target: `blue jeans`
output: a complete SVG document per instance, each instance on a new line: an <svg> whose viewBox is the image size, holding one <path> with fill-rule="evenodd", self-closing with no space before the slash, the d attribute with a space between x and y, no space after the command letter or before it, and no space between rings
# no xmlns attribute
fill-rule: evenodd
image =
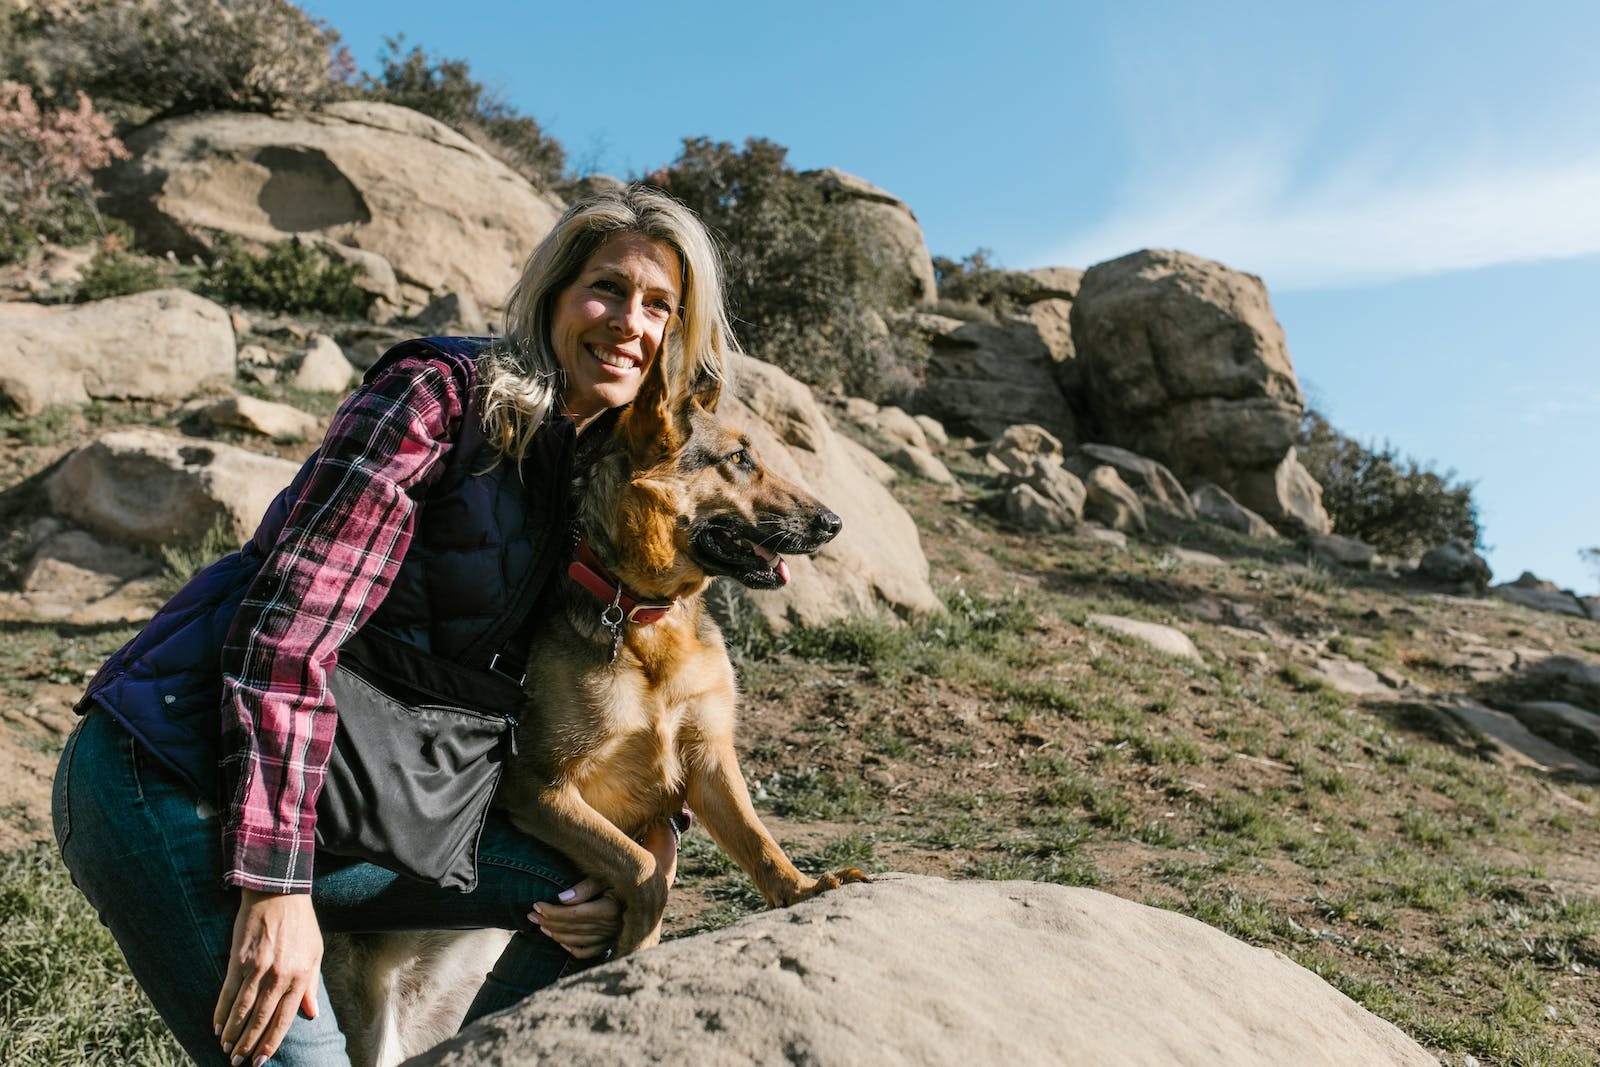
<svg viewBox="0 0 1600 1067"><path fill-rule="evenodd" d="M72 877L117 941L135 977L189 1055L199 1064L227 1064L212 1026L212 1014L225 977L240 891L223 883L219 815L196 799L191 788L146 751L107 713L98 709L87 716L67 740L55 778L52 802L55 837ZM502 928L516 932L470 1009L467 1021L510 1005L579 966L570 955L528 923L526 916L534 902L550 902L582 876L565 858L492 814L480 842L478 887L466 894L406 878L367 862L319 854L311 897L324 932L362 932L382 930ZM297 1017L271 1063L287 1067L348 1066L343 1037L320 983L318 1018Z"/></svg>

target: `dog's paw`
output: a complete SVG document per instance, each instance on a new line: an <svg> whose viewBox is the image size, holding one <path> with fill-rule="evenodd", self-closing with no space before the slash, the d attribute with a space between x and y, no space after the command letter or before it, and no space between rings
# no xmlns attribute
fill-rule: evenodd
<svg viewBox="0 0 1600 1067"><path fill-rule="evenodd" d="M817 878L817 885L813 893L819 893L834 889L849 883L864 883L872 881L865 872L853 867L849 867L826 873Z"/></svg>

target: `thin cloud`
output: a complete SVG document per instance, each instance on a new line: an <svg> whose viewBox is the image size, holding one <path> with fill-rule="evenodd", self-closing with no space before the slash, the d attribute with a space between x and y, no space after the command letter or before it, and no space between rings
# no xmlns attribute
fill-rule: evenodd
<svg viewBox="0 0 1600 1067"><path fill-rule="evenodd" d="M1537 166L1444 170L1423 178L1382 181L1349 173L1331 175L1315 185L1298 187L1287 178L1283 159L1270 151L1248 161L1239 155L1163 184L1137 189L1111 219L1048 253L1041 261L1086 265L1145 247L1180 248L1261 275L1276 289L1309 289L1371 283L1497 265L1579 257L1600 252L1600 154Z"/></svg>

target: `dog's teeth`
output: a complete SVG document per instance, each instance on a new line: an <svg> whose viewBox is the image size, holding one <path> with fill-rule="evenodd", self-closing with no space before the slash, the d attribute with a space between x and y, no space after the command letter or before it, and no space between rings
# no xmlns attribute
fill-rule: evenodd
<svg viewBox="0 0 1600 1067"><path fill-rule="evenodd" d="M778 557L774 552L759 544L750 541L750 546L756 555L766 562L770 563Z"/></svg>

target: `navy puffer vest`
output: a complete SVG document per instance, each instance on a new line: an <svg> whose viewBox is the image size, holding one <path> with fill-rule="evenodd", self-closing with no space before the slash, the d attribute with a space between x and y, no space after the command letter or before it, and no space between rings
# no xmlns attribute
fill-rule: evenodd
<svg viewBox="0 0 1600 1067"><path fill-rule="evenodd" d="M367 371L367 381L407 355L448 362L467 402L457 439L445 460L446 468L419 499L414 535L390 591L365 627L376 628L410 646L486 673L496 653L519 665L527 651L516 646L518 593L543 588L567 553L575 434L570 419L547 418L521 467L499 460L481 429L474 362L487 342L476 338L433 338L403 342ZM125 646L100 669L77 708L100 706L112 714L154 754L194 785L199 796L216 797L221 698L220 651L238 606L276 541L315 456L268 509L256 533L243 548L200 572Z"/></svg>

